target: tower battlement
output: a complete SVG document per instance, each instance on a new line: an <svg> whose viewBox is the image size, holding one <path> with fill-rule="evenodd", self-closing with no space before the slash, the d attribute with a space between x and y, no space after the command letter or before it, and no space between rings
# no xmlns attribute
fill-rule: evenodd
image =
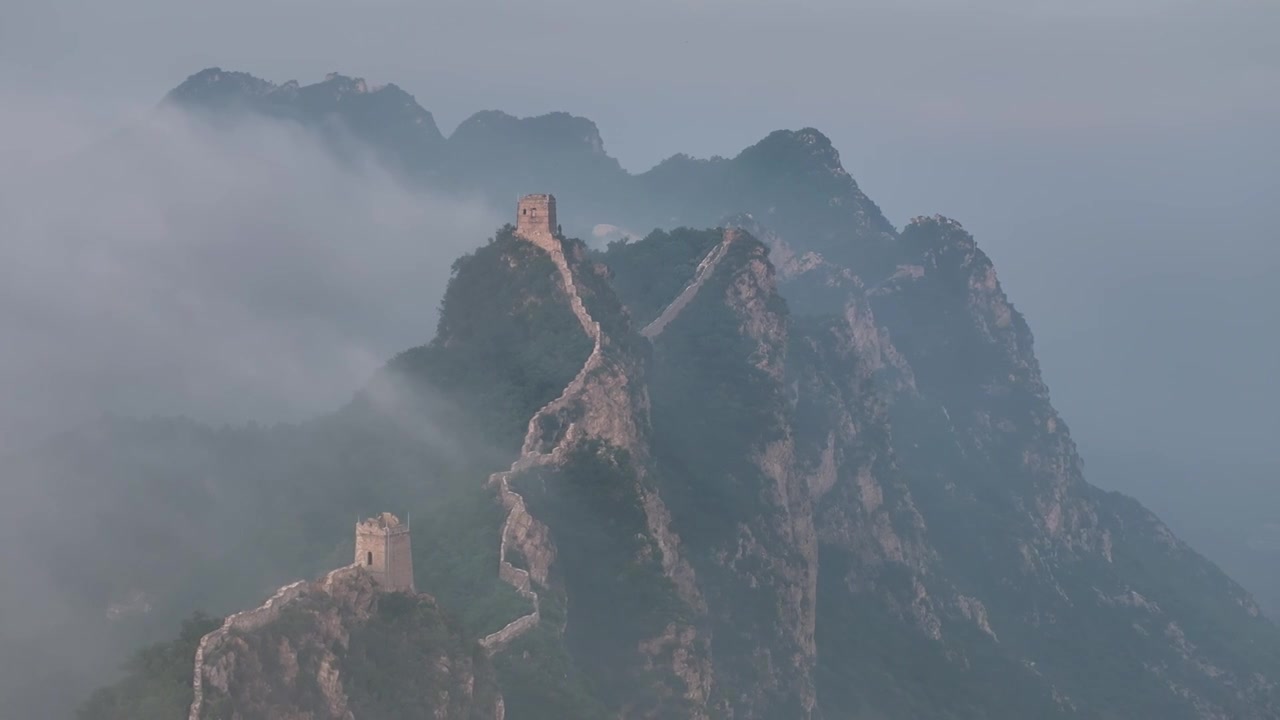
<svg viewBox="0 0 1280 720"><path fill-rule="evenodd" d="M556 201L554 196L550 194L530 194L523 197L518 201L516 231L518 235L532 240L540 236L554 237L558 232L556 213Z"/></svg>
<svg viewBox="0 0 1280 720"><path fill-rule="evenodd" d="M391 513L384 512L375 517L356 522L355 563L368 571L381 586L388 590L414 592L414 587L410 535L410 528Z"/></svg>

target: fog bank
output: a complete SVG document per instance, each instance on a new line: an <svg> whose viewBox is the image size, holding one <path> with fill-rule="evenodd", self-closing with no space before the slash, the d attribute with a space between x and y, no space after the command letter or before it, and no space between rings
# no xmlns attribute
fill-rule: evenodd
<svg viewBox="0 0 1280 720"><path fill-rule="evenodd" d="M0 186L0 334L15 341L0 344L0 430L7 447L102 413L184 415L209 422L294 420L337 408L394 352L429 341L451 261L489 236L501 220L479 204L446 200L405 185L361 156L335 159L306 129L255 117L216 128L167 107L146 115L134 126L112 133L68 121L55 104L12 98L2 118L6 137L29 139L5 144Z"/></svg>

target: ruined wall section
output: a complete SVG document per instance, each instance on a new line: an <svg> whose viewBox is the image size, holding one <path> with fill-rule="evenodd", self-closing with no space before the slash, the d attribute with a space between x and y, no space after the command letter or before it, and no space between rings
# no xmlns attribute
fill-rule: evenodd
<svg viewBox="0 0 1280 720"><path fill-rule="evenodd" d="M193 671L193 701L188 714L189 720L200 720L203 709L207 677L214 687L225 684L222 674L206 662L206 658L215 658L227 646L234 633L249 633L259 630L279 619L285 607L309 590L313 584L303 580L282 587L260 607L230 615L224 621L222 626L203 637L197 647ZM362 571L357 564L329 572L319 585L329 592L338 578L348 576Z"/></svg>

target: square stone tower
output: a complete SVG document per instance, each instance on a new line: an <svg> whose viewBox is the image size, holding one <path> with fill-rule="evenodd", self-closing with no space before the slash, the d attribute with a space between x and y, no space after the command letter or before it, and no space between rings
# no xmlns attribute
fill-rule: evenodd
<svg viewBox="0 0 1280 720"><path fill-rule="evenodd" d="M533 239L541 235L553 238L557 232L556 205L555 197L550 194L530 194L519 199L517 213L517 234L528 239Z"/></svg>
<svg viewBox="0 0 1280 720"><path fill-rule="evenodd" d="M414 592L414 585L410 538L410 528L391 513L384 512L378 516L358 522L356 526L355 563L365 568L385 590Z"/></svg>

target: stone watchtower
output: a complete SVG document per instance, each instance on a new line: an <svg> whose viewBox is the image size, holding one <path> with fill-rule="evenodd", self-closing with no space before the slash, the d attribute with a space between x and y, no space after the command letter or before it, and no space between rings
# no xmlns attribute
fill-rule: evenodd
<svg viewBox="0 0 1280 720"><path fill-rule="evenodd" d="M391 513L384 512L378 516L357 522L355 545L355 563L370 573L378 584L387 590L414 592L414 586L410 539L410 528Z"/></svg>
<svg viewBox="0 0 1280 720"><path fill-rule="evenodd" d="M554 196L549 194L531 194L523 197L518 201L516 234L529 239L533 239L541 235L552 237L558 234L558 229L556 215L556 201Z"/></svg>

